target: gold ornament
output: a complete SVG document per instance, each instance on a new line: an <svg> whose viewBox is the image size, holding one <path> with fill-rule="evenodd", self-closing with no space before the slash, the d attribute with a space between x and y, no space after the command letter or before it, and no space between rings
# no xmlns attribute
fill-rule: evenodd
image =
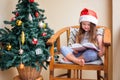
<svg viewBox="0 0 120 80"><path fill-rule="evenodd" d="M22 31L21 36L21 41L23 45L25 41L25 35L24 31Z"/></svg>
<svg viewBox="0 0 120 80"><path fill-rule="evenodd" d="M21 20L17 20L16 23L19 27L20 26L22 25L22 21Z"/></svg>
<svg viewBox="0 0 120 80"><path fill-rule="evenodd" d="M24 67L25 67L23 63L22 62L19 66L20 69L24 69Z"/></svg>
<svg viewBox="0 0 120 80"><path fill-rule="evenodd" d="M6 46L7 50L11 50L12 46L9 44Z"/></svg>
<svg viewBox="0 0 120 80"><path fill-rule="evenodd" d="M43 28L46 28L46 23L44 23L43 26Z"/></svg>

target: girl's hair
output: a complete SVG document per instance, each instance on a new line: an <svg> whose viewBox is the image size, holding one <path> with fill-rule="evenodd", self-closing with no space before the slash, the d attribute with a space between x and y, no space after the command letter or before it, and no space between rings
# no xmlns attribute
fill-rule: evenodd
<svg viewBox="0 0 120 80"><path fill-rule="evenodd" d="M96 25L92 23L90 23L90 30L88 35L89 37L89 42L96 43ZM85 31L82 27L82 23L81 21L79 31L76 37L77 37L78 40L77 40L80 44L83 38L84 38L85 32Z"/></svg>

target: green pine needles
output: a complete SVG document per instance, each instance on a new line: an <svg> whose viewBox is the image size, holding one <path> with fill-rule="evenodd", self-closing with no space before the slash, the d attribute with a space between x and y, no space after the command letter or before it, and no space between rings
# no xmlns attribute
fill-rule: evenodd
<svg viewBox="0 0 120 80"><path fill-rule="evenodd" d="M6 27L0 29L0 66L1 70L5 70L10 68L13 67L17 67L21 65L19 64L25 64L23 65L28 66L35 67L38 71L40 66L44 67L46 70L47 64L47 60L50 54L49 51L50 46L46 45L47 40L54 34L54 31L51 29L50 29L48 25L45 21L46 17L44 15L44 11L43 9L39 9L38 6L39 6L37 2L34 2L34 0L19 0L17 5L16 6L16 10L11 13L15 16L13 16L10 21L4 21L4 23L9 25L12 27L10 28Z"/></svg>

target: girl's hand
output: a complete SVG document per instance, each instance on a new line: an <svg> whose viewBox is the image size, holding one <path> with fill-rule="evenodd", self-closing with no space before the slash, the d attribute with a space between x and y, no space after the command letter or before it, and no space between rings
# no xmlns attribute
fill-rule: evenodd
<svg viewBox="0 0 120 80"><path fill-rule="evenodd" d="M98 52L99 57L102 57L103 56L103 52L101 51Z"/></svg>

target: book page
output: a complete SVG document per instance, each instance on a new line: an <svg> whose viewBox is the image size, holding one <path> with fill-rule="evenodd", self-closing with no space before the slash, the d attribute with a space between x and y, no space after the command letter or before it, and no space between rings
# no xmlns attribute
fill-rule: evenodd
<svg viewBox="0 0 120 80"><path fill-rule="evenodd" d="M94 45L96 44L90 43L85 43L81 45L85 46L83 47L94 49L98 51L99 51L98 47L96 46Z"/></svg>
<svg viewBox="0 0 120 80"><path fill-rule="evenodd" d="M74 43L76 44L72 44L71 47L71 48L75 50L82 51L86 49L84 46L78 43Z"/></svg>

